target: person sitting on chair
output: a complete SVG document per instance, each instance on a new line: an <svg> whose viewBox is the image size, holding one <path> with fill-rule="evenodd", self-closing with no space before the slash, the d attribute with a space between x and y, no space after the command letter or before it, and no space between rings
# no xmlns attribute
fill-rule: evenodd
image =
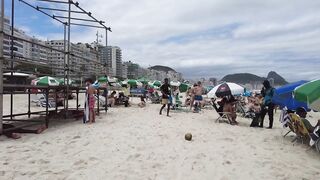
<svg viewBox="0 0 320 180"><path fill-rule="evenodd" d="M305 108L303 107L298 107L296 110L296 114L300 116L301 120L305 126L309 133L313 133L314 129L318 126L320 126L320 118L318 121L316 125L314 126L312 126L310 122L306 119L307 112Z"/></svg>
<svg viewBox="0 0 320 180"><path fill-rule="evenodd" d="M107 103L108 101L108 106L111 107L113 107L115 105L116 99L115 94L116 96L116 91L114 91L108 96L108 100Z"/></svg>
<svg viewBox="0 0 320 180"><path fill-rule="evenodd" d="M236 120L237 117L235 108L235 104L236 100L233 98L232 97L234 96L231 96L225 103L223 106L223 112L227 112L231 113L229 115L231 119L230 118L230 123L231 125L235 125L239 123Z"/></svg>

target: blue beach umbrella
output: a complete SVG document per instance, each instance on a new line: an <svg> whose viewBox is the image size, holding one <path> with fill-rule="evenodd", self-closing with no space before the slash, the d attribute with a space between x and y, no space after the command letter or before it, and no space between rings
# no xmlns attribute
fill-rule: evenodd
<svg viewBox="0 0 320 180"><path fill-rule="evenodd" d="M298 101L293 98L293 92L295 88L299 86L308 82L309 81L302 81L304 80L288 84L283 86L276 89L275 90L274 95L272 99L272 102L277 105L278 105L282 108L286 107L291 110L295 110L299 107L304 107L305 109L309 109L307 103L301 102Z"/></svg>

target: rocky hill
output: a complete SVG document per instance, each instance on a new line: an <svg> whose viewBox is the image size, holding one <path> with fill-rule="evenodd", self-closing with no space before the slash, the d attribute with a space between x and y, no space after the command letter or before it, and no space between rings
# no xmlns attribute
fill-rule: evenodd
<svg viewBox="0 0 320 180"><path fill-rule="evenodd" d="M261 77L253 74L247 73L240 73L227 75L222 78L221 81L232 82L240 84L245 84L255 82L261 82L266 79L271 79L271 77L274 81L274 85L283 85L288 83L284 78L275 72L273 71L272 71L268 73L267 77Z"/></svg>
<svg viewBox="0 0 320 180"><path fill-rule="evenodd" d="M166 72L166 73L170 71L177 72L175 70L171 68L166 66L157 65L155 66L150 67L147 69L153 69L154 70Z"/></svg>

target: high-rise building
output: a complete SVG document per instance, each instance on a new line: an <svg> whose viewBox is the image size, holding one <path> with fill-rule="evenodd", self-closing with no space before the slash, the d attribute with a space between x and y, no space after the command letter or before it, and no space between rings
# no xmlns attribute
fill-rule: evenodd
<svg viewBox="0 0 320 180"><path fill-rule="evenodd" d="M127 64L123 63L122 66L122 78L127 79L128 77L128 68Z"/></svg>
<svg viewBox="0 0 320 180"><path fill-rule="evenodd" d="M79 43L75 44L70 42L70 54L69 67L70 71L69 72L70 76L76 78L82 76L98 76L104 74L104 68L98 60L99 58L98 52L88 44ZM64 73L64 69L65 59L64 53L52 50L48 50L48 61L50 65L53 69L52 69L56 76L63 77ZM55 49L64 51L64 40L52 40L45 43Z"/></svg>
<svg viewBox="0 0 320 180"><path fill-rule="evenodd" d="M21 57L23 57L24 53L24 45L23 41L19 40L14 40L13 47L13 52L14 56ZM8 35L4 35L3 44L3 52L5 57L9 57L11 54L11 39ZM5 17L4 20L4 32L7 34L11 35L11 27L9 18ZM22 38L24 38L26 37L25 33L21 30L14 28L14 36Z"/></svg>

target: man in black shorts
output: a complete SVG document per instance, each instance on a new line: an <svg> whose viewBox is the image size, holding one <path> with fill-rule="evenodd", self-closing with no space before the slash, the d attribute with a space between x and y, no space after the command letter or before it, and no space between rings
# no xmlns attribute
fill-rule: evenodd
<svg viewBox="0 0 320 180"><path fill-rule="evenodd" d="M169 88L170 86L168 80L168 78L165 78L164 81L164 83L160 88L162 95L162 106L160 110L160 114L159 112L160 116L162 113L162 111L167 104L167 116L169 116L170 106L169 98L170 96L170 92Z"/></svg>

